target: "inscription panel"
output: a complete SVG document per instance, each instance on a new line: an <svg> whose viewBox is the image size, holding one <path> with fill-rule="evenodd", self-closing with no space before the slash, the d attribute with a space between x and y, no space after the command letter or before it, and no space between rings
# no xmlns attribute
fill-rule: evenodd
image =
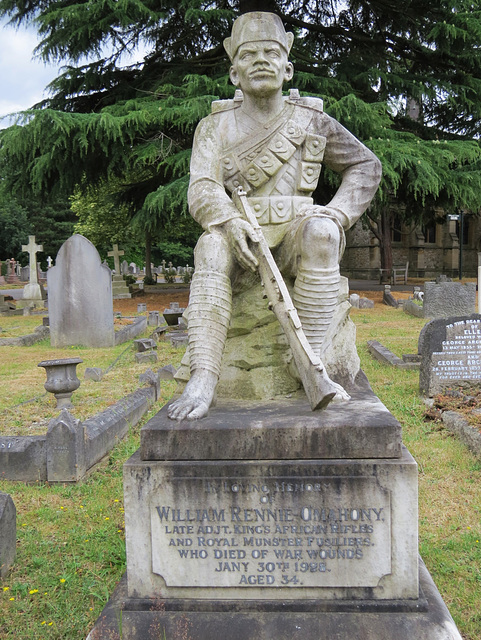
<svg viewBox="0 0 481 640"><path fill-rule="evenodd" d="M441 386L454 381L476 381L481 380L481 322L477 320L467 320L458 322L446 326L446 339L442 344L442 352L433 352L431 361L432 365L432 380L434 385Z"/></svg>
<svg viewBox="0 0 481 640"><path fill-rule="evenodd" d="M238 481L221 479L206 480L199 478L169 479L151 496L150 505L152 540L152 572L162 576L169 587L375 587L382 576L391 573L391 517L390 492L379 486L375 479L354 477L315 477L298 480L270 477Z"/></svg>

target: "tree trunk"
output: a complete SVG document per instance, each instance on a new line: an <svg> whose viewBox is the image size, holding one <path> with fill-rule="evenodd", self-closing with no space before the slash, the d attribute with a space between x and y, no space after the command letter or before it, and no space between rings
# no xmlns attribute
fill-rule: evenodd
<svg viewBox="0 0 481 640"><path fill-rule="evenodd" d="M145 237L145 245L146 243L145 252L145 277L152 279L151 258L151 248L152 240L150 232L146 230Z"/></svg>
<svg viewBox="0 0 481 640"><path fill-rule="evenodd" d="M386 269L392 269L393 265L392 244L392 234L393 216L388 207L383 207L379 221L380 233L380 248L381 268Z"/></svg>
<svg viewBox="0 0 481 640"><path fill-rule="evenodd" d="M379 217L375 218L369 217L370 226L373 233L378 240L379 244L380 254L381 268L391 270L393 265L392 246L392 237L393 215L388 205L381 210Z"/></svg>

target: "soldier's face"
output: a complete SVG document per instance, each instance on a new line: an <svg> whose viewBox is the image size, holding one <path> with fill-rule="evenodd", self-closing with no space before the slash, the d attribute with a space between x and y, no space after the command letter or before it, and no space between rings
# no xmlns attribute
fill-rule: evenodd
<svg viewBox="0 0 481 640"><path fill-rule="evenodd" d="M256 94L260 95L280 91L284 82L290 80L293 74L293 66L288 60L286 51L280 45L273 41L262 41L258 42L249 42L241 45L236 54L230 72L230 77L233 84L240 87L246 94Z"/></svg>

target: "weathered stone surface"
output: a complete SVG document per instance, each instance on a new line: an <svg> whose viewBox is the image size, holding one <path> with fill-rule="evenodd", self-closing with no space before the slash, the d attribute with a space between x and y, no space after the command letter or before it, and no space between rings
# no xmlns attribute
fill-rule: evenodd
<svg viewBox="0 0 481 640"><path fill-rule="evenodd" d="M403 300L403 311L413 316L422 318L426 316L425 315L423 305L418 304L411 299Z"/></svg>
<svg viewBox="0 0 481 640"><path fill-rule="evenodd" d="M127 285L122 275L120 274L116 274L112 276L112 291L113 299L127 299L131 298L131 294Z"/></svg>
<svg viewBox="0 0 481 640"><path fill-rule="evenodd" d="M361 309L374 308L374 301L364 297L359 298L359 308Z"/></svg>
<svg viewBox="0 0 481 640"><path fill-rule="evenodd" d="M159 375L160 379L172 380L174 377L177 371L176 367L175 367L171 364L169 364L159 369Z"/></svg>
<svg viewBox="0 0 481 640"><path fill-rule="evenodd" d="M46 451L46 436L0 436L0 479L28 482L43 481L47 479Z"/></svg>
<svg viewBox="0 0 481 640"><path fill-rule="evenodd" d="M99 414L83 422L86 464L88 469L98 462L117 444L124 438L130 427L134 426L158 398L157 387L149 385L130 394Z"/></svg>
<svg viewBox="0 0 481 640"><path fill-rule="evenodd" d="M423 301L424 317L433 319L453 317L463 315L468 316L475 313L476 293L476 283L444 282L437 283L433 282L424 282L424 297Z"/></svg>
<svg viewBox="0 0 481 640"><path fill-rule="evenodd" d="M456 434L465 445L481 460L481 434L478 428L468 422L464 416L454 411L444 411L442 414L442 419L445 426L448 430Z"/></svg>
<svg viewBox="0 0 481 640"><path fill-rule="evenodd" d="M441 392L444 388L451 387L469 388L473 386L478 388L481 381L481 315L473 314L469 316L458 316L434 320L426 324L420 334L418 345L418 351L421 356L420 381L420 392L424 395L431 397Z"/></svg>
<svg viewBox="0 0 481 640"><path fill-rule="evenodd" d="M149 351L157 348L157 343L153 339L147 338L140 339L134 340L134 347L138 353Z"/></svg>
<svg viewBox="0 0 481 640"><path fill-rule="evenodd" d="M203 420L195 422L195 429L189 420L177 422L168 419L166 406L141 429L141 457L145 460L229 460L324 458L397 458L401 451L401 428L399 423L372 392L354 392L351 401L331 405L322 411L312 412L306 399L301 393L295 396L270 402L219 402Z"/></svg>
<svg viewBox="0 0 481 640"><path fill-rule="evenodd" d="M101 264L100 257L93 244L81 235L75 234L64 243L58 253L55 266L48 270L49 314L52 346L61 347L76 345L91 347L108 347L114 345L114 335L111 272L109 268Z"/></svg>
<svg viewBox="0 0 481 640"><path fill-rule="evenodd" d="M97 381L101 381L103 376L103 371L101 368L97 367L87 367L85 370L84 375L84 379L89 380Z"/></svg>
<svg viewBox="0 0 481 640"><path fill-rule="evenodd" d="M371 340L367 342L368 349L372 356L379 361L385 364L404 369L418 369L420 365L417 358L416 361L410 360L409 356L405 361L405 356L401 359L392 352L377 341Z"/></svg>
<svg viewBox="0 0 481 640"><path fill-rule="evenodd" d="M398 307L398 302L394 297L391 292L391 288L390 285L385 285L385 289L383 295L383 303L389 306L396 308Z"/></svg>
<svg viewBox="0 0 481 640"><path fill-rule="evenodd" d="M352 306L356 308L359 308L360 302L360 296L357 294L354 293L349 296L349 301Z"/></svg>
<svg viewBox="0 0 481 640"><path fill-rule="evenodd" d="M273 312L269 310L267 301L263 297L263 290L260 282L244 289L234 296L232 317L222 363L221 374L216 393L219 398L264 400L292 393L299 389L301 385L287 341ZM347 279L341 277L341 288L335 314L325 340L326 349L321 356L329 376L349 390L355 388L357 375L360 369L360 363L355 344L355 326L349 317L350 304L347 299L348 293ZM175 377L182 385L190 378L188 350Z"/></svg>
<svg viewBox="0 0 481 640"><path fill-rule="evenodd" d="M0 578L4 578L7 574L14 561L16 553L16 508L10 495L0 492Z"/></svg>
<svg viewBox="0 0 481 640"><path fill-rule="evenodd" d="M144 414L159 397L159 385L149 384L122 399L101 413L81 423L74 419L66 410L61 412L59 416L51 421L47 436L0 436L0 479L15 480L26 482L48 481L67 482L78 480L89 469L102 459L126 434L131 426L135 425Z"/></svg>
<svg viewBox="0 0 481 640"><path fill-rule="evenodd" d="M155 389L155 398L157 399L160 394L160 377L159 373L155 373L151 369L147 369L145 372L139 375L139 383L141 386L154 387Z"/></svg>
<svg viewBox="0 0 481 640"><path fill-rule="evenodd" d="M155 311L149 311L148 320L148 326L153 326L157 327L159 325L160 321L160 313L161 312L153 310Z"/></svg>
<svg viewBox="0 0 481 640"><path fill-rule="evenodd" d="M421 560L419 577L422 596L417 600L388 602L364 600L351 602L339 601L288 601L275 605L261 601L252 606L236 603L211 603L198 599L187 606L182 602L172 602L160 597L153 599L129 599L127 592L127 578L125 574L91 632L86 640L104 640L108 638L118 638L120 618L124 640L142 640L156 634L158 629L163 629L167 638L176 638L187 632L190 640L211 640L215 638L228 638L232 640L289 640L298 636L305 640L351 640L363 638L373 640L462 640L453 620L424 564Z"/></svg>
<svg viewBox="0 0 481 640"><path fill-rule="evenodd" d="M48 326L42 326L44 325L35 328L34 333L14 338L0 338L0 346L30 346L42 340L50 335L50 330Z"/></svg>
<svg viewBox="0 0 481 640"><path fill-rule="evenodd" d="M146 352L141 352L135 353L135 359L137 363L155 363L158 361L158 357L156 352L152 351L144 351Z"/></svg>
<svg viewBox="0 0 481 640"><path fill-rule="evenodd" d="M139 316L134 319L133 324L124 326L121 330L115 332L115 344L117 345L122 344L137 337L139 335L144 332L147 326L147 318L144 316Z"/></svg>
<svg viewBox="0 0 481 640"><path fill-rule="evenodd" d="M214 600L359 599L384 600L418 597L417 528L417 466L405 449L402 458L387 460L326 460L218 462L142 462L138 451L124 466L124 489L129 595L133 597L154 597L160 593L165 597L195 598L202 585L202 597ZM317 569L311 572L310 561Z"/></svg>
<svg viewBox="0 0 481 640"><path fill-rule="evenodd" d="M85 473L88 467L85 455L84 436L84 430L82 424L69 413L67 409L62 409L58 417L50 421L47 433L47 478L49 482L71 482L79 480Z"/></svg>

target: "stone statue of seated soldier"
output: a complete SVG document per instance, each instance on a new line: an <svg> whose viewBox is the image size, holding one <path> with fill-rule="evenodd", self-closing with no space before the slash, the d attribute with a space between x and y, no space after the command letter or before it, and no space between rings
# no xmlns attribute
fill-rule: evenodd
<svg viewBox="0 0 481 640"><path fill-rule="evenodd" d="M283 83L293 79L293 64L287 59L295 36L286 32L279 16L263 12L251 12L238 17L224 45L231 61L230 77L237 90L234 99L212 103L212 113L199 123L194 140L188 198L191 215L205 229L195 249L195 271L191 285L188 318L190 378L181 396L170 405L167 415L175 420L204 418L214 400L217 388L232 397L269 397L289 393L299 387L285 336L263 297L257 274L258 263L254 249L260 238L231 199L235 191L241 186L289 289L306 338L315 353L322 357L329 374L339 382L332 381L335 400L349 400L346 388L355 381L360 361L348 362L355 350L353 334L348 325L347 283L342 291L339 263L345 246L345 231L356 222L370 204L381 178L381 164L374 154L333 118L324 113L322 99L302 96L294 89L286 98L282 93ZM323 164L341 175L341 183L333 198L325 205L315 204L312 198Z"/></svg>

